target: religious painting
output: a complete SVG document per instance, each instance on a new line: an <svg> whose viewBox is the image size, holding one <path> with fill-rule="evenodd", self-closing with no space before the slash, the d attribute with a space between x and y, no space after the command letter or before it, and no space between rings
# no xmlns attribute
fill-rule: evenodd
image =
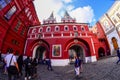
<svg viewBox="0 0 120 80"><path fill-rule="evenodd" d="M53 45L52 52L52 56L55 57L61 57L61 45Z"/></svg>

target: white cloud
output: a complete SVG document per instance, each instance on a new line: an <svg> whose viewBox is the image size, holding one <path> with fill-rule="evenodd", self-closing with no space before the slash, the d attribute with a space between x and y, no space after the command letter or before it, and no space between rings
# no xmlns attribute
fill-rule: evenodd
<svg viewBox="0 0 120 80"><path fill-rule="evenodd" d="M86 6L84 7L80 7L75 9L70 12L71 16L75 18L76 18L77 22L90 23L93 21L94 21L94 15L93 10L90 6Z"/></svg>
<svg viewBox="0 0 120 80"><path fill-rule="evenodd" d="M50 15L52 11L54 11L54 15L56 18L56 19L58 22L62 20L61 19L62 17L60 16L64 16L64 13L66 9L68 10L70 15L74 18L76 18L77 22L82 22L86 23L84 22L90 23L94 21L94 14L93 9L89 6L87 6L75 8L75 4L74 6L72 3L73 0L35 0L34 2L37 14L40 21L42 23L43 20L48 18ZM67 4L65 3L70 3L71 1L71 4Z"/></svg>
<svg viewBox="0 0 120 80"><path fill-rule="evenodd" d="M74 9L75 6L71 5L68 5L67 8L68 11L72 11L70 10Z"/></svg>
<svg viewBox="0 0 120 80"><path fill-rule="evenodd" d="M57 14L61 8L62 8L63 4L60 0L35 0L34 2L36 10L38 17L41 22L44 20L42 19L47 19L50 15L52 12L53 10L54 12L54 14L57 15Z"/></svg>

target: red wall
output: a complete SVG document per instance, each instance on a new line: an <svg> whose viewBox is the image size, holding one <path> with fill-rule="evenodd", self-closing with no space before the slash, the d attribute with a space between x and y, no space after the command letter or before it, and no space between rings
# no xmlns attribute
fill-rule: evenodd
<svg viewBox="0 0 120 80"><path fill-rule="evenodd" d="M2 32L2 36L0 38L0 51L1 49L2 53L6 53L7 49L9 48L13 48L13 50L19 54L23 54L24 52L24 48L27 36L27 33L30 26L36 25L40 25L40 23L37 17L33 3L33 0L25 0L27 1L22 0L18 1L20 0L11 0L11 2L5 7L0 11L0 36ZM16 6L16 11L11 17L8 21L4 16L4 15L13 7L11 6ZM28 10L32 13L31 14L33 17L30 21L28 16L27 18L27 13L25 13L25 9L28 8L30 9ZM19 31L15 31L15 27L17 26L18 22L19 20L20 22L20 26L18 30ZM21 33L23 30L23 28L25 28L24 33L22 36ZM32 21L33 20L35 21Z"/></svg>
<svg viewBox="0 0 120 80"><path fill-rule="evenodd" d="M49 53L51 58L56 59L67 59L68 57L68 50L70 47L71 46L75 44L78 44L84 48L85 52L85 56L87 57L92 56L96 56L98 59L98 50L101 46L102 47L105 49L106 52L106 48L105 45L107 44L99 42L99 40L97 36L90 31L89 32L88 25L82 24L75 24L77 23L69 24L70 23L66 24L59 23L60 24L49 24L50 28L51 26L51 30L50 32L46 32L47 26L49 25L42 25L43 30L42 32L39 32L40 27L41 28L40 26L33 27L32 26L29 30L27 41L27 43L25 53L27 55L32 56L34 47L37 46L34 44L38 43L38 45L42 45L37 42L42 41L43 43L46 42L49 47ZM52 57L52 46L55 44L61 44L62 46L62 56L60 57ZM76 25L78 29L79 30L77 30L79 36L81 33L81 36L75 37L70 37L70 33L72 33L72 36L74 36L74 32L77 32L75 31L73 31L73 25ZM38 34L36 35L41 34L45 36L40 38L41 39L35 38L35 34ZM55 25L60 26L60 31L55 32L55 26L57 26ZM70 28L69 29L68 31L64 31L64 26L66 25ZM81 27L84 27L85 30L83 31L82 32ZM77 43L73 41L75 40L75 39L79 41ZM35 33L32 33L32 30L35 29ZM63 38L61 36L63 33L63 36L67 36ZM85 36L89 35L88 36L88 37ZM53 39L52 37L53 34ZM51 38L46 38L49 37ZM82 36L84 37L81 37ZM94 49L96 50L93 50Z"/></svg>

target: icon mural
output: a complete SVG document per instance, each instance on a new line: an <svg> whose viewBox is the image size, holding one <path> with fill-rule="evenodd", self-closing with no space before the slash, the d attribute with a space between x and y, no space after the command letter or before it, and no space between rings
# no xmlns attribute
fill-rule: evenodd
<svg viewBox="0 0 120 80"><path fill-rule="evenodd" d="M61 45L53 45L53 49L52 56L55 57L61 57Z"/></svg>

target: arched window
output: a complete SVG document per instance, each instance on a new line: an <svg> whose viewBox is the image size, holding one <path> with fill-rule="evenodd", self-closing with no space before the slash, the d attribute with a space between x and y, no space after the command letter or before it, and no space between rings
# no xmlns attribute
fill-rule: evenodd
<svg viewBox="0 0 120 80"><path fill-rule="evenodd" d="M64 31L68 31L69 29L69 27L68 26L64 26Z"/></svg>
<svg viewBox="0 0 120 80"><path fill-rule="evenodd" d="M46 32L50 32L51 31L51 27L47 27L46 30Z"/></svg>
<svg viewBox="0 0 120 80"><path fill-rule="evenodd" d="M85 31L85 30L84 26L81 26L81 31Z"/></svg>
<svg viewBox="0 0 120 80"><path fill-rule="evenodd" d="M77 26L73 26L73 30L75 31L79 30L77 28Z"/></svg>
<svg viewBox="0 0 120 80"><path fill-rule="evenodd" d="M55 31L59 31L60 30L59 26L55 26Z"/></svg>
<svg viewBox="0 0 120 80"><path fill-rule="evenodd" d="M42 26L40 29L39 27L39 32L42 32L43 30Z"/></svg>
<svg viewBox="0 0 120 80"><path fill-rule="evenodd" d="M32 31L32 33L36 33L36 30L35 27Z"/></svg>

